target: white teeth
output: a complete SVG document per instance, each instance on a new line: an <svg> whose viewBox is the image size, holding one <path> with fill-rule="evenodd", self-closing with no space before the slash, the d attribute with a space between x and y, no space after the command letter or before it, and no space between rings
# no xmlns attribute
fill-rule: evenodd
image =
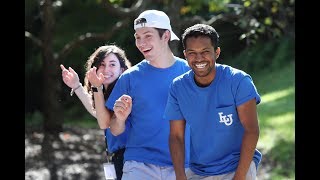
<svg viewBox="0 0 320 180"><path fill-rule="evenodd" d="M194 65L198 68L203 68L208 64L206 63L202 63L200 64L196 64Z"/></svg>
<svg viewBox="0 0 320 180"><path fill-rule="evenodd" d="M105 76L105 78L110 78L111 76L112 75L109 75Z"/></svg>
<svg viewBox="0 0 320 180"><path fill-rule="evenodd" d="M151 48L147 48L149 49L145 49L143 50L144 52L147 51L151 50Z"/></svg>

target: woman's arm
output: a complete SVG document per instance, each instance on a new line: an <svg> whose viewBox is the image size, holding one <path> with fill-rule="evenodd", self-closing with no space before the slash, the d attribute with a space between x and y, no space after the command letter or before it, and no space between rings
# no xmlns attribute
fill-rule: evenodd
<svg viewBox="0 0 320 180"><path fill-rule="evenodd" d="M95 99L94 103L95 103L96 114L96 118L98 122L100 128L103 129L109 128L111 119L111 112L105 107L105 103L103 91L103 85L100 86L96 88L97 92L93 91L94 99Z"/></svg>
<svg viewBox="0 0 320 180"><path fill-rule="evenodd" d="M72 89L71 91L71 95L74 93L72 92L76 93L76 94L86 109L92 116L96 117L96 113L93 107L93 104L91 95L87 93L87 92L84 88L80 82L78 75L70 66L69 69L66 69L62 64L60 65L62 72L62 78L65 84Z"/></svg>
<svg viewBox="0 0 320 180"><path fill-rule="evenodd" d="M91 95L87 93L83 86L79 83L80 86L81 87L73 91L75 92L75 93L78 97L82 103L83 105L86 109L93 117L97 118L96 111L93 107L93 101Z"/></svg>
<svg viewBox="0 0 320 180"><path fill-rule="evenodd" d="M94 98L95 108L96 114L96 118L98 122L100 128L103 129L109 128L112 114L111 113L105 106L105 100L103 92L103 88L107 88L108 87L107 83L106 85L103 85L104 79L105 81L103 74L101 73L100 72L99 77L96 72L96 67L94 67L87 71L86 77L93 87L92 90Z"/></svg>

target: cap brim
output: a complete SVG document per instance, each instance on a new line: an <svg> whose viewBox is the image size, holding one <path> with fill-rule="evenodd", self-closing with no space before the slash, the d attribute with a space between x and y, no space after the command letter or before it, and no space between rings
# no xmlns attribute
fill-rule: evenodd
<svg viewBox="0 0 320 180"><path fill-rule="evenodd" d="M174 31L170 31L171 35L171 37L170 41L177 40L181 40L172 32Z"/></svg>

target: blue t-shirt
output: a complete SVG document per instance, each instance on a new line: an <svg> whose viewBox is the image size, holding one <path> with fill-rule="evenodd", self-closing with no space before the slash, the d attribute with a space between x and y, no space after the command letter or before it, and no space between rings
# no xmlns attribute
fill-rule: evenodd
<svg viewBox="0 0 320 180"><path fill-rule="evenodd" d="M158 165L161 166L173 166L170 154L168 141L170 129L169 121L163 120L163 115L167 100L170 84L174 78L190 70L186 60L176 57L175 56L176 61L173 65L167 68L157 68L152 66L145 60L144 60L122 73L115 86L106 103L106 107L111 110L113 110L114 103L118 98L124 94L131 96L133 105L132 106L132 111L127 120L130 124L130 129L127 141L124 157L125 161L130 160ZM189 158L189 129L186 128L186 165L188 164Z"/></svg>
<svg viewBox="0 0 320 180"><path fill-rule="evenodd" d="M105 134L105 138L107 141L107 151L111 153L113 153L118 150L124 148L125 148L128 134L129 124L130 123L126 123L126 127L125 131L121 134L117 136L115 136L111 133L110 128L108 128L104 130Z"/></svg>
<svg viewBox="0 0 320 180"><path fill-rule="evenodd" d="M209 86L205 87L199 87L195 84L194 77L194 72L190 71L174 79L171 86L167 104L164 115L166 120L175 120L184 119L190 126L190 169L199 175L219 175L235 171L237 167L240 157L240 152L244 129L238 116L236 107L254 98L256 99L256 103L259 104L261 99L253 82L251 77L244 72L226 65L216 64L216 73L215 78ZM256 148L253 159L257 167L261 160L261 154Z"/></svg>

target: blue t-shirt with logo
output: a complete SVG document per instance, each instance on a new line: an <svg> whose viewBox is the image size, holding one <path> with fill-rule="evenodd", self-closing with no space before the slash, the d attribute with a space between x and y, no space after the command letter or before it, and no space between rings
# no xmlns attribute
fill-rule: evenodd
<svg viewBox="0 0 320 180"><path fill-rule="evenodd" d="M235 171L237 167L240 157L240 152L244 129L239 119L236 107L254 98L256 99L256 104L260 103L260 97L250 75L240 70L224 65L216 63L216 76L212 83L206 87L199 87L195 84L194 77L194 72L190 70L186 73L174 79L170 89L168 100L164 116L168 120L177 120L184 119L190 126L190 169L200 175L219 175ZM256 148L253 159L257 167L261 160L261 154Z"/></svg>

